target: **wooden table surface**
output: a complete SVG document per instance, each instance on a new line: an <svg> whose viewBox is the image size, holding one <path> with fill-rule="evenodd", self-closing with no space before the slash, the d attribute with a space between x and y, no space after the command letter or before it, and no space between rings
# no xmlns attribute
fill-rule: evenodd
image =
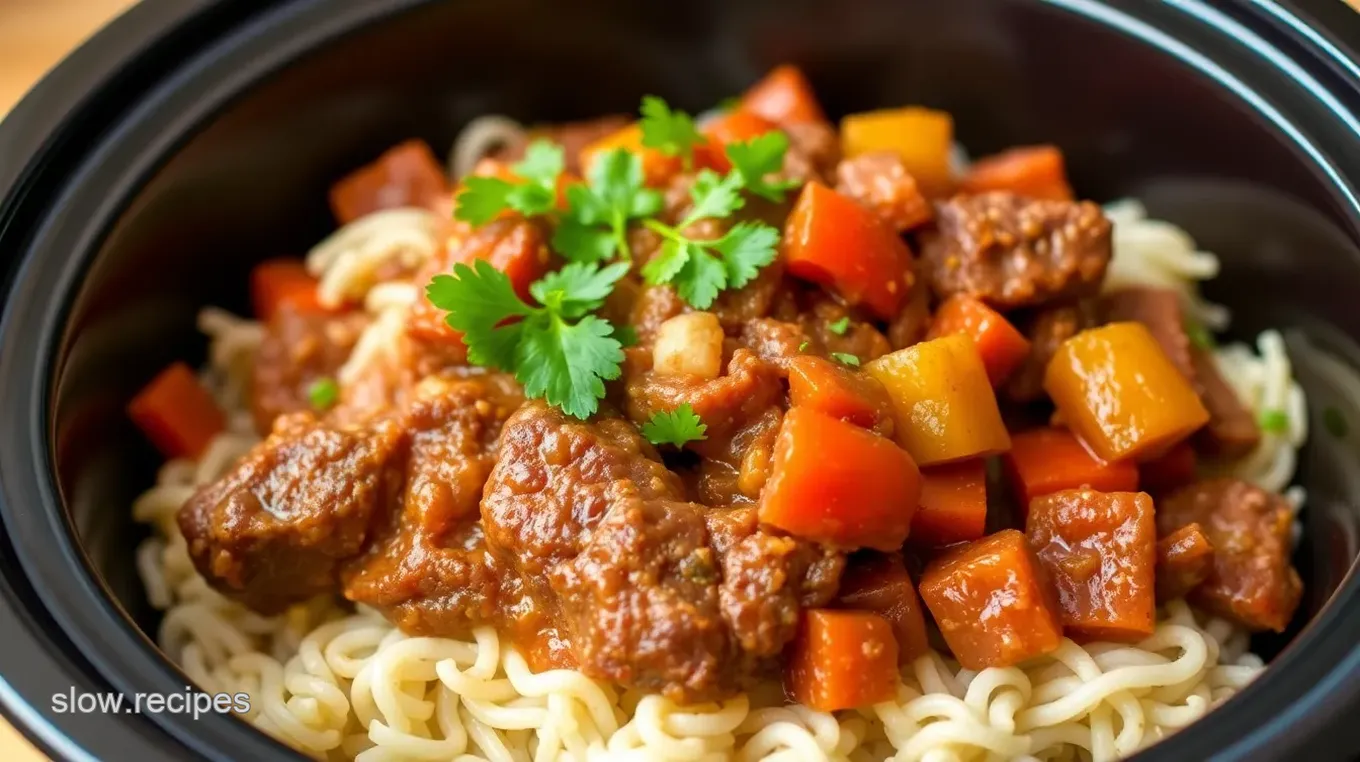
<svg viewBox="0 0 1360 762"><path fill-rule="evenodd" d="M69 51L117 14L134 4L135 0L0 0L0 116L4 115L40 77ZM43 762L44 756L7 724L0 720L0 759L4 762Z"/></svg>

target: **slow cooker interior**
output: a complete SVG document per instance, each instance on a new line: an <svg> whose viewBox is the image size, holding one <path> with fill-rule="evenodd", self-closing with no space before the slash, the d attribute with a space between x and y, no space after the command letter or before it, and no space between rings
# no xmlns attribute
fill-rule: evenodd
<svg viewBox="0 0 1360 762"><path fill-rule="evenodd" d="M975 154L1023 142L1056 142L1067 152L1075 187L1095 200L1140 196L1154 214L1187 227L1205 249L1219 253L1225 270L1208 294L1234 308L1234 335L1248 338L1266 326L1305 327L1314 343L1350 363L1350 336L1360 336L1360 313L1348 299L1360 277L1360 252L1323 177L1278 129L1220 85L1150 46L1054 6L1032 1L962 0L945 4L873 0L674 4L578 2L570 13L545 11L553 4L513 0L497 3L437 2L346 37L260 84L186 141L133 200L108 236L75 300L53 389L57 476L84 547L110 590L138 623L153 633L157 617L144 600L131 555L143 532L127 516L131 499L153 481L158 458L123 415L125 401L157 370L174 359L202 360L204 343L193 327L195 310L210 303L244 311L248 267L266 256L300 255L331 228L324 195L329 183L393 143L417 135L442 150L471 116L496 111L532 122L632 111L643 93L661 93L676 105L697 111L739 90L772 64L795 59L805 67L832 113L917 102L953 113L959 139ZM1296 371L1309 392L1314 426L1298 477L1310 494L1298 564L1309 590L1291 633L1257 643L1271 655L1324 604L1356 557L1360 484L1347 466L1355 460L1350 443L1326 434L1319 415L1330 406L1358 426L1357 396L1331 373L1321 352L1296 353Z"/></svg>

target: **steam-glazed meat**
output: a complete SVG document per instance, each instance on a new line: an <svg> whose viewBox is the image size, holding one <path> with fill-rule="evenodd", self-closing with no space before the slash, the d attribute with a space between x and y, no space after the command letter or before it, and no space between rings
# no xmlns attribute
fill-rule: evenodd
<svg viewBox="0 0 1360 762"><path fill-rule="evenodd" d="M724 374L716 379L706 380L693 377L664 375L650 369L650 361L638 353L631 353L629 366L625 372L628 417L639 424L649 421L657 412L668 412L688 403L708 427L708 439L694 444L699 452L706 452L713 441L720 440L753 421L779 400L783 393L778 369L749 350L742 348L736 350L728 363Z"/></svg>
<svg viewBox="0 0 1360 762"><path fill-rule="evenodd" d="M256 447L223 478L198 490L177 516L195 566L216 588L263 613L276 613L289 604L337 589L340 563L363 550L374 518L397 498L404 436L400 426L388 420L370 429L337 429L316 421L309 413L280 418L273 434Z"/></svg>
<svg viewBox="0 0 1360 762"><path fill-rule="evenodd" d="M1301 581L1290 561L1292 509L1285 499L1246 482L1228 477L1200 482L1180 490L1157 506L1158 534L1166 536L1190 524L1199 524L1213 551L1213 567L1208 576L1189 596L1191 601L1220 616L1231 618L1251 629L1283 631L1292 617L1301 597Z"/></svg>
<svg viewBox="0 0 1360 762"><path fill-rule="evenodd" d="M462 632L475 623L497 621L506 600L517 600L518 580L487 553L478 520L483 488L494 465L497 439L504 421L522 402L518 387L508 376L488 375L478 379L428 378L414 390L412 402L399 420L409 442L403 490L396 507L375 524L373 543L368 552L349 563L344 570L344 593L347 599L376 607L404 630L416 634ZM522 618L532 612L522 607L515 614Z"/></svg>
<svg viewBox="0 0 1360 762"><path fill-rule="evenodd" d="M1031 344L1030 353L1008 379L1002 389L1007 398L1016 402L1031 402L1044 396L1043 380L1046 367L1063 342L1095 324L1088 303L1075 303L1044 308L1031 315L1024 325L1024 331Z"/></svg>
<svg viewBox="0 0 1360 762"><path fill-rule="evenodd" d="M933 215L933 210L912 176L908 173L900 156L891 152L884 151L863 154L843 161L838 165L836 190L872 210L885 222L899 232L905 231L929 221Z"/></svg>
<svg viewBox="0 0 1360 762"><path fill-rule="evenodd" d="M270 431L276 418L282 414L312 409L307 391L319 379L333 377L349 356L368 321L367 316L359 312L336 314L300 311L287 303L282 303L266 326L253 371L251 397L253 415L257 430L263 434Z"/></svg>
<svg viewBox="0 0 1360 762"><path fill-rule="evenodd" d="M1098 290L1111 255L1111 223L1094 203L1031 199L1007 192L955 196L937 207L938 230L927 237L921 261L935 292L942 299L957 293L969 294L1000 309L1034 306L1093 294Z"/></svg>
<svg viewBox="0 0 1360 762"><path fill-rule="evenodd" d="M1208 454L1227 459L1239 458L1248 454L1259 444L1262 434L1256 417L1222 375L1210 351L1194 346L1191 352L1191 360L1196 371L1197 387L1200 397L1210 415L1210 421L1195 436L1195 444Z"/></svg>

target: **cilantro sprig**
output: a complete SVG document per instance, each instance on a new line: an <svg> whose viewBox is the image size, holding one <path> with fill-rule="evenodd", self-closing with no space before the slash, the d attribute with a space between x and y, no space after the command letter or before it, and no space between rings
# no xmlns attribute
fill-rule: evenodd
<svg viewBox="0 0 1360 762"><path fill-rule="evenodd" d="M680 156L686 172L693 168L695 146L704 142L704 138L699 132L692 117L685 112L671 109L664 99L649 95L642 98L640 127L642 146L656 149L669 156Z"/></svg>
<svg viewBox="0 0 1360 762"><path fill-rule="evenodd" d="M446 323L463 334L469 361L476 365L497 368L514 374L529 398L541 398L572 416L584 419L595 413L605 392L604 381L620 377L623 351L610 322L590 313L599 308L616 283L629 269L625 262L602 267L594 263L572 263L532 284L529 291L538 305L530 305L518 297L507 275L481 259L472 264L456 263L451 274L436 275L425 291L432 304L448 312Z"/></svg>
<svg viewBox="0 0 1360 762"><path fill-rule="evenodd" d="M680 447L688 442L706 439L706 426L688 403L683 403L671 412L658 412L646 423L642 425L641 432L654 445L670 444Z"/></svg>
<svg viewBox="0 0 1360 762"><path fill-rule="evenodd" d="M632 221L651 217L660 211L664 199L658 191L644 187L644 177L641 156L622 149L612 149L591 164L588 174L588 185L575 184L567 189L568 210L560 222L552 240L552 247L571 261L584 263L608 261L617 255L626 260L632 259L627 240L627 225Z"/></svg>
<svg viewBox="0 0 1360 762"><path fill-rule="evenodd" d="M515 183L495 177L471 176L464 179L464 189L456 196L455 218L479 226L489 222L506 209L512 209L526 216L542 215L551 212L555 208L557 179L564 169L564 155L561 147L544 140L536 140L527 147L524 159L512 166L512 172L525 182Z"/></svg>
<svg viewBox="0 0 1360 762"><path fill-rule="evenodd" d="M655 219L644 220L643 224L664 239L660 252L642 268L642 276L651 285L672 284L683 300L698 309L708 309L722 290L742 287L755 278L761 268L774 261L779 235L775 229L763 223L744 221L732 226L721 238L710 240L691 239L684 231L705 218L726 218L745 204L740 192L743 180L735 172L722 177L710 170L702 170L691 187L692 210L678 225L672 226Z"/></svg>
<svg viewBox="0 0 1360 762"><path fill-rule="evenodd" d="M786 193L800 185L799 181L791 179L767 180L768 176L778 172L783 168L784 160L789 144L787 135L780 131L771 131L745 142L730 143L723 150L733 168L732 172L739 177L742 188L748 192L776 203L782 203Z"/></svg>

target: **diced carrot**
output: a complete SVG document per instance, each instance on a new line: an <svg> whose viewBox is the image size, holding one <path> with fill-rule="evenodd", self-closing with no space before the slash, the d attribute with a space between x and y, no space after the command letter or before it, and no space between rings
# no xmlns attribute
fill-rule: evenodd
<svg viewBox="0 0 1360 762"><path fill-rule="evenodd" d="M739 109L747 111L779 124L798 123L825 121L825 114L818 101L810 84L801 70L794 65L784 64L773 69L761 80L746 91L740 102Z"/></svg>
<svg viewBox="0 0 1360 762"><path fill-rule="evenodd" d="M1152 500L1147 494L1131 492L1103 492L1090 489L1077 489L1051 493L1032 501L1025 528L1028 540L1057 590L1062 622L1068 635L1078 641L1105 640L1119 642L1137 642L1151 635L1155 624L1155 576L1156 542Z"/></svg>
<svg viewBox="0 0 1360 762"><path fill-rule="evenodd" d="M805 185L786 224L783 246L789 274L832 288L850 304L865 304L882 319L889 320L896 316L910 285L911 251L899 236L871 211L814 180Z"/></svg>
<svg viewBox="0 0 1360 762"><path fill-rule="evenodd" d="M850 559L842 576L836 606L843 608L873 612L885 618L892 626L898 649L898 661L904 665L930 650L922 607L901 555L861 552Z"/></svg>
<svg viewBox="0 0 1360 762"><path fill-rule="evenodd" d="M865 365L865 370L885 386L894 408L896 439L919 465L932 465L996 454L1010 449L1010 439L980 357L971 337L956 334L918 343L876 359Z"/></svg>
<svg viewBox="0 0 1360 762"><path fill-rule="evenodd" d="M275 259L262 262L253 268L250 279L250 288L253 311L258 320L267 323L284 303L298 312L312 313L329 311L319 302L317 286L319 282L309 274L301 261L292 259Z"/></svg>
<svg viewBox="0 0 1360 762"><path fill-rule="evenodd" d="M986 464L984 459L979 458L958 463L922 468L922 486L919 508L912 521L910 541L913 547L939 547L979 539L984 535L987 516Z"/></svg>
<svg viewBox="0 0 1360 762"><path fill-rule="evenodd" d="M1197 477L1197 454L1189 442L1182 442L1157 458L1138 465L1140 489L1155 496L1173 491L1178 488L1194 482Z"/></svg>
<svg viewBox="0 0 1360 762"><path fill-rule="evenodd" d="M183 363L177 362L167 367L134 397L127 409L129 416L166 458L190 457L195 459L202 454L214 437L225 429L225 416L212 397L202 386L191 369Z"/></svg>
<svg viewBox="0 0 1360 762"><path fill-rule="evenodd" d="M1083 331L1062 343L1045 369L1044 388L1074 433L1102 460L1143 459L1156 457L1206 424L1210 416L1193 387L1142 323L1118 322Z"/></svg>
<svg viewBox="0 0 1360 762"><path fill-rule="evenodd" d="M1073 200L1073 193L1066 176L1063 155L1057 147L1050 145L1039 145L1014 148L976 161L961 181L960 190L969 193L981 193L991 191L1008 191L1033 198L1067 201Z"/></svg>
<svg viewBox="0 0 1360 762"><path fill-rule="evenodd" d="M641 155L645 185L655 187L662 186L680 172L683 166L681 157L668 155L656 149L642 146L642 132L640 124L636 123L587 145L580 152L580 165L588 178L590 174L590 169L597 156L614 149L623 149Z"/></svg>
<svg viewBox="0 0 1360 762"><path fill-rule="evenodd" d="M935 314L927 338L935 338L956 333L964 333L972 337L986 368L988 377L993 386L1000 385L1024 360L1030 352L1030 343L1015 327L1000 314L979 300L964 294L958 294L946 300Z"/></svg>
<svg viewBox="0 0 1360 762"><path fill-rule="evenodd" d="M1049 579L1022 532L1015 530L1005 530L948 551L930 562L922 575L918 590L955 658L966 669L981 670L990 667L1008 667L1054 650L1061 644L1062 634L1057 597Z"/></svg>
<svg viewBox="0 0 1360 762"><path fill-rule="evenodd" d="M851 158L876 151L889 151L900 157L906 170L916 181L927 196L936 197L948 194L954 188L950 159L953 131L952 117L947 113L919 107L905 107L854 114L845 117L840 124L844 157Z"/></svg>
<svg viewBox="0 0 1360 762"><path fill-rule="evenodd" d="M1003 463L1014 493L1020 504L1022 518L1027 515L1029 506L1035 498L1058 491L1087 487L1104 492L1128 492L1138 489L1138 469L1131 461L1103 462L1092 455L1071 432L1058 428L1041 428L1012 434L1010 451L1004 456Z"/></svg>
<svg viewBox="0 0 1360 762"><path fill-rule="evenodd" d="M818 711L829 712L868 706L892 698L896 691L898 651L891 624L881 616L867 612L811 608L803 613L798 633L791 646L785 684L788 695L797 702Z"/></svg>
<svg viewBox="0 0 1360 762"><path fill-rule="evenodd" d="M420 140L410 140L391 148L372 163L355 171L335 184L330 190L330 204L335 218L342 225L376 211L406 206L414 206L436 210L446 203L450 190L443 168L428 145Z"/></svg>
<svg viewBox="0 0 1360 762"><path fill-rule="evenodd" d="M918 469L909 455L891 441L859 427L810 408L794 407L786 416L776 442L770 477L761 494L759 517L762 522L799 537L849 548L867 547L887 551L898 550L907 536L919 500L920 480Z"/></svg>
<svg viewBox="0 0 1360 762"><path fill-rule="evenodd" d="M883 436L891 438L893 431L893 415L890 401L881 383L869 376L816 356L804 355L792 359L788 365L790 402L793 406L813 408L828 415L873 430Z"/></svg>

